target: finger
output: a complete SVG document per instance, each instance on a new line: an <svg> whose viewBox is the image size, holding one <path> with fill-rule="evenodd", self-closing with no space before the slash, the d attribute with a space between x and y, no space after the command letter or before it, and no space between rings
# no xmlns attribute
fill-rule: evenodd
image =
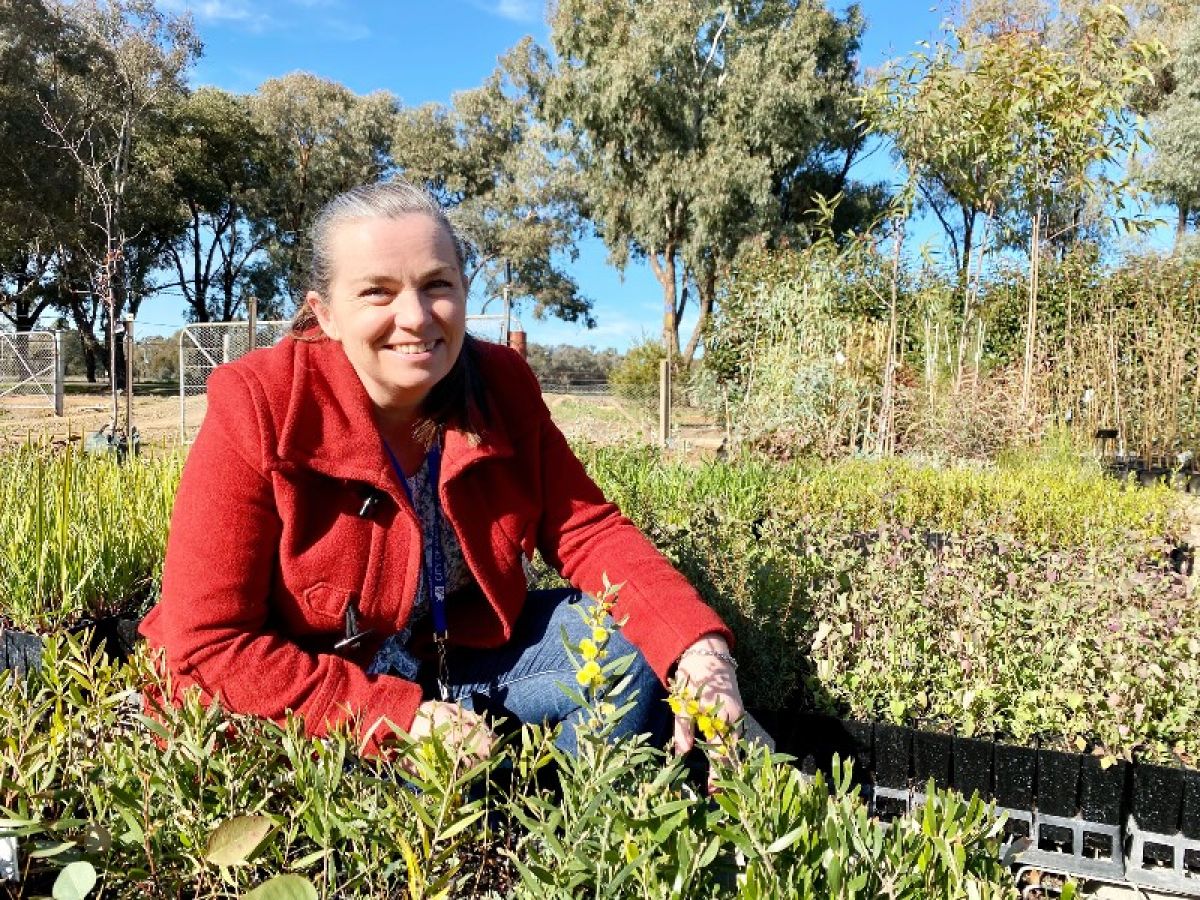
<svg viewBox="0 0 1200 900"><path fill-rule="evenodd" d="M689 716L676 716L674 720L673 745L676 752L681 755L690 751L694 744L694 722Z"/></svg>

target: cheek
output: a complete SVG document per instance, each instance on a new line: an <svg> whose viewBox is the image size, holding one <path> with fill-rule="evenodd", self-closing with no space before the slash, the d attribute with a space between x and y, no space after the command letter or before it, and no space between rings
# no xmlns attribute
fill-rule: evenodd
<svg viewBox="0 0 1200 900"><path fill-rule="evenodd" d="M452 336L458 336L465 332L466 324L466 303L461 301L448 301L438 306L438 317L441 321L445 330Z"/></svg>

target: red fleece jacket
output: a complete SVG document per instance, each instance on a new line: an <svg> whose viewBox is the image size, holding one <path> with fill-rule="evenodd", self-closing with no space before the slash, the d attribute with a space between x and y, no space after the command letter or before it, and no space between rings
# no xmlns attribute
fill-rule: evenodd
<svg viewBox="0 0 1200 900"><path fill-rule="evenodd" d="M339 343L288 340L216 369L208 382L208 412L184 469L169 533L161 600L141 626L150 645L161 648L177 695L192 684L233 711L281 720L289 709L303 717L310 735L352 720L372 751L391 723L408 728L422 699L419 685L396 677L367 675L365 668L384 638L407 623L417 588L421 553L420 526L385 454L367 395ZM573 585L593 595L601 590L603 574L622 586L614 616L629 617L624 632L663 680L685 648L707 632L733 638L721 620L619 510L605 500L551 419L533 373L515 351L482 342L476 346L491 408L491 425L475 447L456 429L446 429L439 493L446 521L454 528L482 595L449 608L450 641L467 647L496 647L508 641L527 594L521 558L537 551ZM358 609L360 630L374 630L357 648L338 652L333 646L343 635L345 610L352 601ZM387 498L367 517L359 515L367 488Z"/></svg>

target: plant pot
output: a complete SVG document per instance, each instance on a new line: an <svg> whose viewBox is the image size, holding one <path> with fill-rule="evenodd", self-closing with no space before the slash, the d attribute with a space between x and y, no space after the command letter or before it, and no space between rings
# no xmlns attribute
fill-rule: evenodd
<svg viewBox="0 0 1200 900"><path fill-rule="evenodd" d="M1184 770L1180 768L1136 763L1133 770L1133 788L1131 802L1132 815L1140 829L1161 834L1174 835L1179 829L1183 798Z"/></svg>
<svg viewBox="0 0 1200 900"><path fill-rule="evenodd" d="M0 670L12 670L23 672L40 667L43 645L42 635L28 633L7 628L0 630Z"/></svg>
<svg viewBox="0 0 1200 900"><path fill-rule="evenodd" d="M1039 748L1037 766L1036 797L1038 812L1061 817L1074 817L1080 808L1078 803L1081 759L1078 755Z"/></svg>
<svg viewBox="0 0 1200 900"><path fill-rule="evenodd" d="M1037 754L1035 749L997 743L994 749L994 773L995 779L994 794L998 805L1019 810L1031 810L1033 805Z"/></svg>
<svg viewBox="0 0 1200 900"><path fill-rule="evenodd" d="M975 792L984 800L992 796L993 742L970 738L955 737L953 748L953 787L969 799Z"/></svg>
<svg viewBox="0 0 1200 900"><path fill-rule="evenodd" d="M1089 821L1112 826L1120 826L1123 822L1122 809L1124 802L1129 767L1123 759L1106 768L1102 768L1100 758L1088 755L1081 758L1080 783L1080 809L1082 817Z"/></svg>
<svg viewBox="0 0 1200 900"><path fill-rule="evenodd" d="M1183 793L1180 826L1183 835L1190 840L1200 840L1200 770L1188 769L1183 772Z"/></svg>
<svg viewBox="0 0 1200 900"><path fill-rule="evenodd" d="M859 531L851 533L844 541L844 546L850 549L858 549L861 554L865 557L870 553L871 549L880 539L880 533L877 531Z"/></svg>
<svg viewBox="0 0 1200 900"><path fill-rule="evenodd" d="M771 732L775 736L778 749L795 757L802 771L810 776L819 770L828 772L830 755L830 734L839 721L834 717L812 713L789 713L786 709L780 716L776 730Z"/></svg>
<svg viewBox="0 0 1200 900"><path fill-rule="evenodd" d="M1181 544L1174 547L1170 553L1170 560L1173 571L1184 576L1190 576L1194 573L1195 553L1195 548L1187 544Z"/></svg>
<svg viewBox="0 0 1200 900"><path fill-rule="evenodd" d="M873 727L871 723L855 720L839 720L839 742L837 750L842 759L852 758L854 762L853 781L857 784L867 784L874 767L873 742Z"/></svg>
<svg viewBox="0 0 1200 900"><path fill-rule="evenodd" d="M950 542L949 538L945 533L937 531L926 530L924 534L924 543L927 549L934 554L940 560Z"/></svg>
<svg viewBox="0 0 1200 900"><path fill-rule="evenodd" d="M103 648L110 658L117 661L123 661L131 655L141 639L137 629L141 620L117 615L70 626L66 629L69 633L79 636L90 630L88 645L91 650ZM25 671L40 666L46 635L4 628L0 645L0 671L10 669Z"/></svg>
<svg viewBox="0 0 1200 900"><path fill-rule="evenodd" d="M868 782L871 769L871 746L872 730L870 724L810 713L790 716L794 723L789 733L790 741L786 748L776 740L779 748L796 757L802 770L810 776L819 770L828 774L832 769L832 760L835 754L843 761L853 760L853 781L862 784Z"/></svg>
<svg viewBox="0 0 1200 900"><path fill-rule="evenodd" d="M908 788L911 770L911 754L913 732L908 728L885 723L876 723L874 729L874 783L880 786L899 789Z"/></svg>
<svg viewBox="0 0 1200 900"><path fill-rule="evenodd" d="M954 739L952 735L922 730L913 733L913 768L914 782L918 790L923 790L932 777L938 788L945 789L951 786L951 762L953 757Z"/></svg>
<svg viewBox="0 0 1200 900"><path fill-rule="evenodd" d="M1140 469L1137 473L1137 478L1139 485L1146 487L1150 487L1160 483L1169 479L1170 474L1168 470L1158 467L1147 467Z"/></svg>

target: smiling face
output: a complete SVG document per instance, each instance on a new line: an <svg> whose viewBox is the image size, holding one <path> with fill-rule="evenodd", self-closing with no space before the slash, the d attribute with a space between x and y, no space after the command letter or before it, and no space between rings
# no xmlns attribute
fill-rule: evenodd
<svg viewBox="0 0 1200 900"><path fill-rule="evenodd" d="M366 218L343 221L330 236L331 275L326 298L312 291L306 300L314 310L323 333L340 343L379 413L382 424L411 422L429 391L450 371L462 348L465 334L466 303L463 276L451 234L434 218L419 213L396 218Z"/></svg>

